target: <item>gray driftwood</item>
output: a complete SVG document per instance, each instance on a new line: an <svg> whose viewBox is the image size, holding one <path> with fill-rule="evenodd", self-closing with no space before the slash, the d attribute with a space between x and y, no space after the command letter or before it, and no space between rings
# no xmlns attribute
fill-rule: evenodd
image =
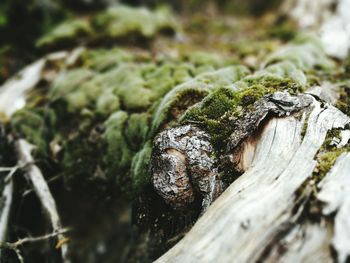
<svg viewBox="0 0 350 263"><path fill-rule="evenodd" d="M336 128L344 128L350 121L348 117L331 105L321 103L313 98L313 103L303 113L281 118L272 118L263 128L258 138L251 138L244 149L252 155L245 167L249 167L243 175L238 179L211 205L207 211L197 222L187 235L176 245L155 262L320 262L332 262L334 257L338 257L338 262L344 262L349 255L349 225L348 215L349 199L346 195L350 187L343 187L350 172L349 166L345 160L349 155L342 156L321 185L322 189L317 198L327 204L319 214L317 208L321 210L323 206L320 201L312 200L314 195L315 183L312 179L313 172L316 164L315 156L324 142L328 130ZM307 122L307 129L303 137L303 130ZM312 220L314 212L317 220ZM309 204L314 204L314 208Z"/></svg>

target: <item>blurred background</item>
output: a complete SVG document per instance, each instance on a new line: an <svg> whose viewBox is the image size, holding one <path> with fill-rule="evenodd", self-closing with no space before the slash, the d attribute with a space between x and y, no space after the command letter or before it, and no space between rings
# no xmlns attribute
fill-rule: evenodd
<svg viewBox="0 0 350 263"><path fill-rule="evenodd" d="M186 16L186 14L226 13L226 14L245 15L250 14L256 16L262 15L266 10L270 10L276 7L280 4L281 0L272 0L268 1L258 0L179 0L175 1L169 0L126 0L122 1L114 0L29 0L25 1L17 0L1 0L0 5L0 83L24 66L43 54L42 50L38 49L35 44L37 39L54 28L56 25L65 20L76 17L88 17L109 7L120 4L125 4L133 6L145 6L151 8L165 5L170 7L178 16Z"/></svg>

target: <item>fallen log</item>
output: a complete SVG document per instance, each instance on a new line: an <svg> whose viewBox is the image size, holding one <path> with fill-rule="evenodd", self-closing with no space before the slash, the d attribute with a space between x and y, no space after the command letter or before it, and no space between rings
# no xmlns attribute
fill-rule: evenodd
<svg viewBox="0 0 350 263"><path fill-rule="evenodd" d="M309 108L309 116L305 112L301 116L292 116L281 118L272 118L262 130L258 140L254 140L254 157L246 172L238 179L218 198L184 238L176 245L160 258L156 262L291 262L296 262L294 256L298 256L298 262L314 262L315 258L320 258L324 262L330 262L332 258L331 248L333 223L319 214L320 223L315 224L306 214L309 207L309 201L312 196L312 192L306 194L304 188L314 182L313 173L316 165L315 156L324 142L328 131L332 129L344 129L350 122L349 118L331 105L323 104L315 100ZM344 262L349 255L348 251L335 247L336 252L339 256L339 262ZM294 237L281 250L281 243ZM344 181L332 182L340 188ZM302 129L307 124L306 134L302 137ZM336 232L347 232L346 228L343 224L344 229ZM306 225L300 224L300 220L304 220ZM320 194L321 200L323 193L324 189ZM304 233L304 237L297 237Z"/></svg>

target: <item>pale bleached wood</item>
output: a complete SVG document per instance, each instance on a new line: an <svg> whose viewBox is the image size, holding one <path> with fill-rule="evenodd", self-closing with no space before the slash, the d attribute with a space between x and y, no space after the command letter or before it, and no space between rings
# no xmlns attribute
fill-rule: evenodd
<svg viewBox="0 0 350 263"><path fill-rule="evenodd" d="M287 224L296 223L293 210L295 206L295 196L297 191L306 180L310 178L316 164L314 157L323 143L328 129L344 127L349 121L348 117L332 106L328 105L322 107L320 103L315 100L310 110L311 111L307 120L308 124L305 136L302 139L301 132L304 126L303 121L308 114L304 113L304 119L293 116L285 118L274 118L268 122L263 131L261 137L258 141L254 157L249 169L226 190L212 205L183 239L155 262L255 262L262 258L266 251L276 238L276 234L286 229ZM326 234L307 228L311 240L318 240ZM309 248L314 246L317 251L317 244L306 242Z"/></svg>
<svg viewBox="0 0 350 263"><path fill-rule="evenodd" d="M47 62L54 62L62 61L65 66L72 66L77 60L81 54L85 49L82 47L78 47L70 52L64 51L57 52L51 53L27 66L19 72L14 76L5 82L0 88L0 114L4 115L9 118L10 118L12 114L18 110L22 109L26 104L26 98L29 91L34 88L40 81Z"/></svg>
<svg viewBox="0 0 350 263"><path fill-rule="evenodd" d="M324 49L327 55L340 59L344 59L348 56L350 49L350 0L285 0L282 6L282 12L288 15L297 22L300 28L304 29L308 29L318 33Z"/></svg>
<svg viewBox="0 0 350 263"><path fill-rule="evenodd" d="M35 162L31 152L35 147L25 140L20 138L16 143L16 148L18 156L19 161L19 165L25 168L26 176L33 186L34 190L40 201L44 210L47 214L51 223L53 228L53 232L59 233L62 229L62 226L60 218L57 210L56 203L53 197L45 179L40 170L35 164ZM68 248L67 244L63 244L61 247L63 262L68 262L67 256ZM61 239L65 238L63 234L59 234L57 238Z"/></svg>
<svg viewBox="0 0 350 263"><path fill-rule="evenodd" d="M345 153L339 157L331 170L320 184L321 190L318 195L318 199L324 203L323 214L328 215L335 213L334 226L334 235L332 239L332 244L337 253L339 263L344 263L350 255L350 153Z"/></svg>
<svg viewBox="0 0 350 263"><path fill-rule="evenodd" d="M0 210L0 242L4 242L6 239L8 222L9 220L9 216L12 202L13 194L13 182L11 178L8 183L6 181L2 192L3 207Z"/></svg>
<svg viewBox="0 0 350 263"><path fill-rule="evenodd" d="M9 117L16 111L24 107L26 99L26 93L31 89L40 81L41 73L45 65L45 59L41 59L28 66L20 72L14 77L7 81L0 89L0 112L4 114Z"/></svg>

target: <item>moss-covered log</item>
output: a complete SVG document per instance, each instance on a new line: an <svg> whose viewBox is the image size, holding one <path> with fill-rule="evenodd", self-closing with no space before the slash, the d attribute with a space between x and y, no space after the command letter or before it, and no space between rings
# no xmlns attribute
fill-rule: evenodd
<svg viewBox="0 0 350 263"><path fill-rule="evenodd" d="M153 10L123 6L115 6L106 10L70 18L37 40L37 48L43 52L70 48L74 49L47 54L18 73L0 88L0 161L4 177L0 184L2 194L0 240L1 260L12 263L22 256L26 262L43 262L48 256L55 262L149 262L159 258L158 262L233 262L289 262L293 260L310 262L317 258L329 263L333 258L340 262L346 262L349 252L341 240L348 240L346 219L347 189L339 186L346 178L349 143L349 61L330 57L319 35L300 31L292 21L278 14L255 17L248 13L240 17L224 15L217 9L206 14L173 15L169 9L160 7ZM24 165L16 148L23 141L35 146L29 153L31 160ZM38 235L40 243L27 242L17 248L16 239ZM30 176L30 168L40 174L41 189ZM69 233L61 234L61 225L71 229ZM49 212L49 217L41 216L41 209Z"/></svg>

